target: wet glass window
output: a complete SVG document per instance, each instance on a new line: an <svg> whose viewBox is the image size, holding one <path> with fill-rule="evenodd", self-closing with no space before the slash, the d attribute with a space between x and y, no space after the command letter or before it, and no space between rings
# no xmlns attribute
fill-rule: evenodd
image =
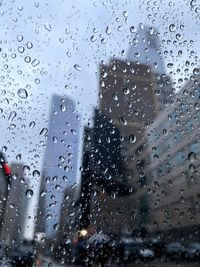
<svg viewBox="0 0 200 267"><path fill-rule="evenodd" d="M171 1L123 0L48 1L0 0L0 119L0 262L0 266L54 266L114 266L164 266L199 266L200 260L200 133L200 54L199 50L200 2L196 0Z"/></svg>

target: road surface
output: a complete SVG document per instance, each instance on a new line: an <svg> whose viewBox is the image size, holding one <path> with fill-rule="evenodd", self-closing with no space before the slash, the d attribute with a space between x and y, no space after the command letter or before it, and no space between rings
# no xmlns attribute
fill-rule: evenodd
<svg viewBox="0 0 200 267"><path fill-rule="evenodd" d="M155 262L137 263L139 264L132 263L128 264L114 265L113 266L107 265L106 267L143 267L196 267L194 266L198 267L200 266L200 262L196 263L195 262L191 262L187 263L188 262L182 262L178 263L174 261L175 262L170 262L164 263L160 260L156 260ZM81 266L69 265L65 265L60 263L60 264L55 262L50 259L46 258L45 261L44 267L79 267ZM98 267L96 266L91 266L94 267Z"/></svg>

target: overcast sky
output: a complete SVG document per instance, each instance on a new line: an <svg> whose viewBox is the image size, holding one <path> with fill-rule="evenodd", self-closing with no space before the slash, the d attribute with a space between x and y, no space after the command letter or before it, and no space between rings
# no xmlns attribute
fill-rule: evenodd
<svg viewBox="0 0 200 267"><path fill-rule="evenodd" d="M3 138L0 145L6 145L11 159L19 153L24 154L24 148L30 150L44 140L38 137L38 133L43 127L47 127L50 101L52 93L70 96L75 100L77 107L86 123L90 116L92 108L97 103L98 95L98 66L103 59L107 63L113 56L125 59L134 35L130 30L134 25L135 29L141 23L156 27L160 35L160 40L166 67L166 72L170 73L175 82L175 88L181 87L184 82L178 79L187 77L191 74L194 67L199 65L199 36L198 32L200 24L199 13L200 5L195 1L154 1L89 1L69 1L12 1L2 1L1 10L1 77L0 82L2 107L5 118L1 126ZM12 122L17 126L11 131L6 130L11 123L8 119L11 110L18 113ZM20 98L17 92L20 88L25 88L28 94L26 99ZM29 128L29 123L34 120L37 125L33 128ZM184 66L187 59L189 62L188 67ZM26 133L26 140L22 139ZM21 160L27 161L27 157ZM9 104L5 99L9 99Z"/></svg>

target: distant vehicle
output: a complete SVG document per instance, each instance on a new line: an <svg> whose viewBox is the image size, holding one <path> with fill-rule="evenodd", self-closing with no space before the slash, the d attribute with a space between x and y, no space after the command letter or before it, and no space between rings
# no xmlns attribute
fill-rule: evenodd
<svg viewBox="0 0 200 267"><path fill-rule="evenodd" d="M140 237L133 237L129 234L125 234L123 235L122 235L120 240L119 243L119 257L121 262L127 262L135 260L139 258L139 252L141 248L142 250L144 242L142 238Z"/></svg>
<svg viewBox="0 0 200 267"><path fill-rule="evenodd" d="M185 248L184 247L181 243L177 242L172 242L166 245L166 254L169 258L174 259L180 259L184 256L185 252Z"/></svg>
<svg viewBox="0 0 200 267"><path fill-rule="evenodd" d="M5 260L0 260L0 266L7 267L13 267L12 261L8 259L3 259Z"/></svg>
<svg viewBox="0 0 200 267"><path fill-rule="evenodd" d="M10 247L9 256L9 257L12 261L12 266L19 267L17 266L24 267L32 267L34 262L35 254L34 256L35 241L33 240L23 240L23 241L20 246L16 244Z"/></svg>
<svg viewBox="0 0 200 267"><path fill-rule="evenodd" d="M191 243L186 247L185 252L185 258L191 260L193 260L200 259L200 243Z"/></svg>
<svg viewBox="0 0 200 267"><path fill-rule="evenodd" d="M33 252L27 251L17 250L19 251L15 251L12 256L12 262L13 266L18 267L32 267L34 263L34 256Z"/></svg>
<svg viewBox="0 0 200 267"><path fill-rule="evenodd" d="M65 264L72 264L73 262L73 252L74 246L72 244L72 240L71 240L68 238L64 238L55 246L54 247L52 254L49 248L48 251L46 248L43 252L43 254L44 256L49 257L53 255L54 259L58 261L64 260Z"/></svg>
<svg viewBox="0 0 200 267"><path fill-rule="evenodd" d="M73 245L72 254L74 255L75 261L76 264L84 266L84 264L90 263L93 264L99 264L100 262L101 266L103 266L114 258L116 246L115 247L116 243L114 239L114 238L107 235L102 232L97 232L89 236L87 232L87 230L82 230L78 232L78 237L76 241L73 241Z"/></svg>
<svg viewBox="0 0 200 267"><path fill-rule="evenodd" d="M143 260L149 260L154 259L155 255L155 254L153 250L149 248L144 246L143 248L139 249L139 257Z"/></svg>
<svg viewBox="0 0 200 267"><path fill-rule="evenodd" d="M166 254L166 244L163 240L156 238L147 238L145 241L146 244L148 248L149 248L154 251L155 257L160 257Z"/></svg>

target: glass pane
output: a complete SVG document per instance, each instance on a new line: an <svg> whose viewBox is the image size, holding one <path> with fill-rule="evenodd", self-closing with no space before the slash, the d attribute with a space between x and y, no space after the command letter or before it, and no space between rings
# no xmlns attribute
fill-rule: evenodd
<svg viewBox="0 0 200 267"><path fill-rule="evenodd" d="M96 1L88 0L26 1L10 0L0 2L1 29L0 46L1 69L0 82L0 115L1 119L0 162L0 261L2 266L180 266L198 266L200 259L200 225L199 202L200 195L199 168L199 125L200 113L199 24L200 5L197 0L188 1L104 0Z"/></svg>

